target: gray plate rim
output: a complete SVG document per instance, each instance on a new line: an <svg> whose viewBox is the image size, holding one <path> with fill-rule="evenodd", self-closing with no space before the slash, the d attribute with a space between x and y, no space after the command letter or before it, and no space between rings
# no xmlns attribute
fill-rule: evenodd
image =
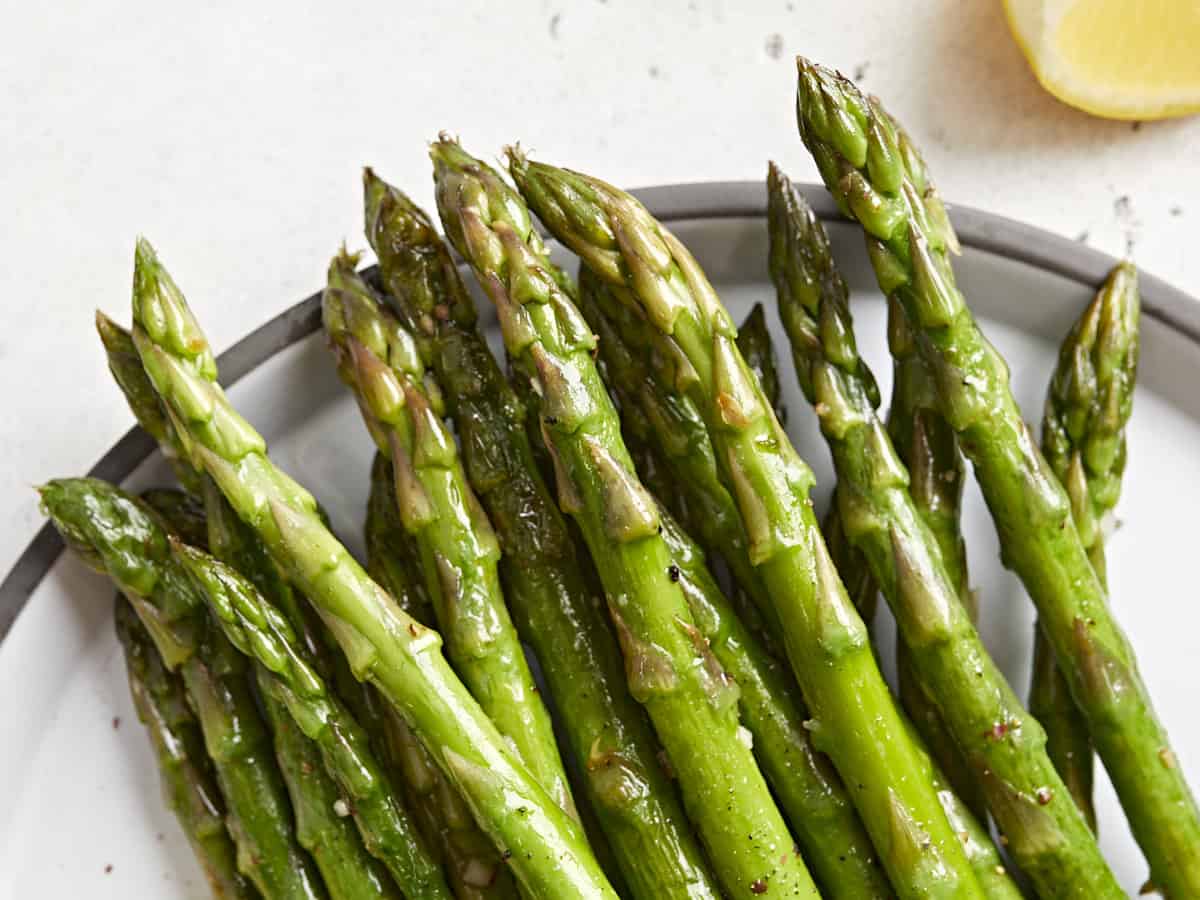
<svg viewBox="0 0 1200 900"><path fill-rule="evenodd" d="M947 204L961 244L1037 268L1089 287L1098 285L1117 261L1113 256L1037 227L1007 217L966 206ZM710 219L764 218L766 213L765 185L760 180L665 184L632 191L658 219L667 222ZM288 347L319 329L320 292L303 299L242 338L217 358L222 382L227 388ZM41 528L0 583L0 644L6 639L25 604L64 550L62 540L49 523ZM1141 272L1140 277L1144 316L1154 319L1200 347L1200 301L1159 278ZM153 440L136 425L120 438L87 473L119 484L156 449ZM837 221L843 219L823 186L804 183L800 187L822 220Z"/></svg>

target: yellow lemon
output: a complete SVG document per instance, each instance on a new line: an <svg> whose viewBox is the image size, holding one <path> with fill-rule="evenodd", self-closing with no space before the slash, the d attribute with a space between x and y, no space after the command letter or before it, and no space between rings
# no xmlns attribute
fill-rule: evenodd
<svg viewBox="0 0 1200 900"><path fill-rule="evenodd" d="M1005 8L1013 33L1042 85L1062 101L1099 116L1127 119L1155 119L1200 112L1200 0L1005 0Z"/></svg>

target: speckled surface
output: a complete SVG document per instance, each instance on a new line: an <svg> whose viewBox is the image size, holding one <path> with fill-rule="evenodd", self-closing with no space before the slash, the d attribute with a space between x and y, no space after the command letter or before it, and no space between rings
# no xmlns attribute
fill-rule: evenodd
<svg viewBox="0 0 1200 900"><path fill-rule="evenodd" d="M1114 253L1131 252L1149 270L1200 296L1200 256L1187 240L1200 227L1200 120L1137 124L1099 121L1065 107L1039 89L1009 37L997 2L877 0L869 5L815 0L761 3L607 0L455 4L451 13L432 3L254 4L215 3L178 16L159 4L133 0L116 8L93 4L23 5L0 33L0 297L11 324L0 333L0 571L6 570L41 523L30 486L49 477L81 473L129 426L130 418L106 373L90 320L96 305L126 321L133 237L147 234L188 293L218 349L319 286L327 260L342 239L360 247L358 168L366 162L431 205L425 143L442 128L455 131L472 151L485 155L516 139L547 159L592 171L622 185L761 177L771 156L799 179L816 179L793 128L791 56L800 52L839 67L882 96L922 145L944 197L1043 226Z"/></svg>

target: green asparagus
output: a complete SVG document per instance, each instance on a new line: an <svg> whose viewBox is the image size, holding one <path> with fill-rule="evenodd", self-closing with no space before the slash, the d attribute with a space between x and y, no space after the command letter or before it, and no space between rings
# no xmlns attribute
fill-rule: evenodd
<svg viewBox="0 0 1200 900"><path fill-rule="evenodd" d="M343 252L330 264L328 285L323 298L323 327L336 356L340 378L354 391L368 428L380 451L391 455L402 521L416 540L438 623L445 637L448 655L485 711L561 807L574 817L576 813L548 715L536 687L502 594L498 570L500 548L491 525L468 484L454 439L431 404L430 394L440 395L439 385L426 371L413 334L392 314L355 270L357 259Z"/></svg>
<svg viewBox="0 0 1200 900"><path fill-rule="evenodd" d="M749 539L749 556L769 589L792 667L811 712L810 729L816 747L830 756L848 788L897 893L903 897L981 897L981 889L928 781L914 777L920 755L878 669L864 624L852 606L832 563L811 508L812 475L787 438L735 344L735 328L692 255L631 196L593 178L531 161L514 151L509 165L522 193L553 235L582 257L584 264L614 288L621 306L636 308L662 339L656 364L672 367L677 388L692 397L704 415L725 483L733 494Z"/></svg>
<svg viewBox="0 0 1200 900"><path fill-rule="evenodd" d="M1102 585L1107 585L1102 522L1117 503L1126 460L1125 427L1130 416L1138 361L1140 304L1136 269L1127 262L1117 266L1067 335L1060 350L1059 361L1048 390L1042 424L1042 452L1067 492L1073 519L1094 570ZM1093 830L1097 827L1092 798L1093 752L1086 721L1071 698L1065 677L1059 672L1053 650L1040 629L1035 630L1034 673L1030 694L1030 709L1047 731L1047 750Z"/></svg>
<svg viewBox="0 0 1200 900"><path fill-rule="evenodd" d="M321 650L314 645L321 639L309 625L299 599L255 537L208 478L205 495L212 558L194 548L175 549L175 556L190 573L217 621L236 648L255 661L256 677L267 716L274 726L277 757L285 776L295 774L289 788L296 814L298 836L320 868L332 896L397 896L393 887L371 858L378 859L407 897L450 897L440 872L372 754L364 746L367 740L362 727L337 699L326 693L325 679L313 664ZM280 657L287 660L287 667L277 672Z"/></svg>
<svg viewBox="0 0 1200 900"><path fill-rule="evenodd" d="M413 806L420 817L427 838L441 850L449 884L459 900L516 898L516 884L487 836L481 832L455 788L447 782L430 755L395 708L382 703L376 733L393 767L401 772ZM377 452L371 467L371 485L364 531L369 575L397 601L401 608L423 624L433 620L432 606L421 575L414 541L404 528L397 505L392 467L387 457Z"/></svg>
<svg viewBox="0 0 1200 900"><path fill-rule="evenodd" d="M336 780L344 795L334 810L353 817L370 855L381 861L408 898L450 898L441 873L433 862L370 749L368 736L305 658L307 653L283 614L267 602L254 585L233 569L201 551L177 541L172 546L173 557L189 575L231 643L274 676L261 681L270 699L283 704L303 733L319 747L326 769Z"/></svg>
<svg viewBox="0 0 1200 900"><path fill-rule="evenodd" d="M738 689L713 656L695 624L674 574L674 563L661 534L656 506L636 477L621 437L617 417L592 359L596 340L574 304L565 278L553 268L520 198L493 172L445 138L432 146L439 213L452 244L468 261L497 309L507 351L532 379L540 399L538 413L555 465L559 503L578 521L601 578L622 648L631 694L645 706L677 776L687 810L707 849L723 888L731 895L817 896L817 892L746 743L737 716Z"/></svg>
<svg viewBox="0 0 1200 900"><path fill-rule="evenodd" d="M322 898L327 896L315 868L297 841L286 791L272 755L270 740L249 689L245 660L212 624L201 598L169 551L169 532L148 508L118 489L93 478L53 480L40 488L43 508L67 543L87 564L110 577L128 600L149 631L166 667L180 672L199 722L228 809L227 824L236 844L238 869L256 886L264 898Z"/></svg>
<svg viewBox="0 0 1200 900"><path fill-rule="evenodd" d="M999 531L1003 561L1019 575L1038 608L1040 626L1051 644L1150 867L1152 884L1171 897L1200 896L1200 813L1139 674L1132 648L1114 618L1071 516L1070 499L1039 452L1011 394L1007 366L981 332L956 285L948 255L958 249L957 238L916 148L880 106L839 75L801 59L798 102L800 133L842 210L860 221L881 288L899 302L938 387L939 411L957 432ZM1064 806L1071 798L1064 792L1048 801Z"/></svg>
<svg viewBox="0 0 1200 900"><path fill-rule="evenodd" d="M703 554L688 534L663 511L663 535L669 546L697 627L710 643L717 659L740 686L741 720L754 737L753 749L825 894L832 896L863 897L889 895L876 855L842 783L823 756L815 751L804 723L808 718L790 678L746 629L712 580L705 566ZM639 371L637 358L624 346L619 333L604 314L606 286L585 269L580 275L580 305L597 335L610 387L620 399L624 435L646 484L660 498L686 492L686 487L668 476L656 443L656 430L638 403Z"/></svg>
<svg viewBox="0 0 1200 900"><path fill-rule="evenodd" d="M214 895L219 898L252 898L256 895L237 869L236 848L226 828L224 802L214 778L204 745L199 723L189 706L181 677L167 670L145 627L125 600L118 594L115 606L116 631L123 648L130 690L135 710L147 731L157 759L165 801L179 821L207 878Z"/></svg>
<svg viewBox="0 0 1200 900"><path fill-rule="evenodd" d="M1067 792L1044 749L1045 736L1037 722L1027 714L984 647L944 563L940 545L908 492L909 476L888 438L867 385L873 383L855 344L846 287L834 265L823 228L799 192L773 165L769 174L770 269L802 389L817 412L821 430L831 449L838 478L835 497L848 538L863 553L893 612L907 652L905 659L983 789L1015 859L1043 896L1119 896L1119 889L1082 817L1071 803L1050 802Z"/></svg>
<svg viewBox="0 0 1200 900"><path fill-rule="evenodd" d="M400 311L424 344L460 439L467 477L493 523L502 548L501 577L520 634L534 649L562 718L570 754L583 776L586 792L633 896L641 898L719 897L671 784L656 759L656 742L644 715L625 687L620 651L582 571L573 538L537 468L525 425L526 411L501 372L476 324L476 313L445 246L422 211L369 170L364 175L367 235L378 256L383 282Z"/></svg>
<svg viewBox="0 0 1200 900"><path fill-rule="evenodd" d="M136 255L133 336L143 365L174 424L189 458L213 477L242 520L254 528L291 581L314 603L351 661L356 677L374 682L400 711L444 772L464 795L477 821L506 855L514 872L533 896L559 899L615 897L576 824L543 789L458 680L441 654L441 636L419 624L374 582L323 524L311 495L269 461L262 438L231 406L217 383L213 354L183 297L146 241L140 241Z"/></svg>
<svg viewBox="0 0 1200 900"><path fill-rule="evenodd" d="M919 515L937 540L946 570L974 625L978 622L977 602L969 584L965 544L960 530L960 509L965 472L955 433L936 410L935 387L921 360L901 310L893 300L888 302L888 342L893 361L893 391L887 426L895 451L910 473L909 491ZM896 647L900 697L956 791L979 817L986 818L986 802L980 782L972 775L933 702L914 675L903 638L898 633Z"/></svg>
<svg viewBox="0 0 1200 900"><path fill-rule="evenodd" d="M281 609L303 636L306 650L312 659L325 652L310 611L285 580L259 540L244 526L213 484L182 455L178 439L142 367L130 333L98 311L96 322L110 360L110 367L137 421L156 439L182 483L203 492L204 506L191 495L179 491L158 489L142 493L142 500L158 512L177 535L193 546L212 549L221 559L243 572ZM319 750L297 727L271 687L272 675L260 664L254 664L254 675L275 749L275 756L294 809L297 840L311 855L333 900L397 895L385 872L369 857L352 824L334 811L340 796L337 786L325 770Z"/></svg>

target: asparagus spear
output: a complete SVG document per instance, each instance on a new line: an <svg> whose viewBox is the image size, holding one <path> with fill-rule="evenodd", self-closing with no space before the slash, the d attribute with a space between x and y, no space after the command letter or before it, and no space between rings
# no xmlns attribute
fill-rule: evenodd
<svg viewBox="0 0 1200 900"><path fill-rule="evenodd" d="M717 659L739 686L741 720L752 736L755 755L789 819L804 856L821 884L824 897L887 897L890 893L868 838L848 796L826 757L814 750L805 730L806 712L800 704L786 669L771 657L739 619L707 570L702 551L665 510L661 510L663 537L680 572L680 582L697 627Z"/></svg>
<svg viewBox="0 0 1200 900"><path fill-rule="evenodd" d="M583 776L586 793L633 896L644 898L719 896L671 784L656 759L657 745L644 715L625 687L620 651L584 575L573 538L537 468L526 428L526 410L501 372L476 324L476 313L445 246L422 211L404 195L367 171L364 175L367 235L378 256L383 281L404 318L427 347L425 354L446 391L446 404L459 434L467 477L494 525L503 550L500 572L519 633L534 649L559 710L570 753Z"/></svg>
<svg viewBox="0 0 1200 900"><path fill-rule="evenodd" d="M866 385L871 377L855 346L846 286L835 268L823 228L798 190L772 165L769 176L770 267L801 386L816 410L838 474L836 499L848 537L864 555L895 616L913 674L984 789L994 816L1008 838L1011 852L1043 896L1067 896L1084 889L1093 898L1119 892L1082 817L1071 804L1050 801L1067 792L1044 749L1045 736L1037 722L1026 713L984 647L944 563L939 543L908 492L909 476L890 443Z"/></svg>
<svg viewBox="0 0 1200 900"><path fill-rule="evenodd" d="M383 703L375 730L394 768L401 772L428 839L441 849L451 888L460 900L471 898L516 898L516 884L486 835L479 829L459 793L444 778L436 763L395 708ZM412 537L405 530L398 510L391 462L378 452L372 464L370 493L364 530L368 573L411 615L421 624L433 621L432 607L422 578L418 575L419 563Z"/></svg>
<svg viewBox="0 0 1200 900"><path fill-rule="evenodd" d="M1172 896L1200 896L1200 813L1137 670L1133 651L1113 616L1071 516L1070 500L1038 451L1010 391L1006 365L980 331L955 283L948 255L957 249L956 237L917 150L876 101L868 100L848 81L801 58L798 109L801 135L841 208L862 223L881 288L899 301L938 386L939 409L958 434L965 454L970 459L999 532L1004 562L1018 573L1037 606L1040 620L1122 802L1134 834L1150 863L1152 885Z"/></svg>
<svg viewBox="0 0 1200 900"><path fill-rule="evenodd" d="M710 643L718 660L740 686L741 720L754 737L753 749L824 892L834 896L888 896L888 890L873 849L847 793L828 761L814 749L804 724L808 717L788 676L744 626L708 574L702 553L684 529L662 510L663 535L671 551L697 627ZM686 487L670 477L658 451L655 428L638 402L639 359L624 345L619 331L602 311L610 305L609 289L586 269L580 274L580 306L597 336L610 387L619 399L625 440L648 487L660 498L686 492Z"/></svg>
<svg viewBox="0 0 1200 900"><path fill-rule="evenodd" d="M738 691L710 651L696 627L674 574L674 562L660 534L657 508L632 471L632 463L620 437L619 422L592 359L596 340L572 301L566 277L553 268L520 198L493 172L445 138L432 146L439 211L450 240L471 265L498 311L507 351L533 381L539 400L538 416L555 464L559 503L578 521L603 583L623 652L631 694L645 706L679 780L685 804L727 893L817 897L817 892L742 736L736 713Z"/></svg>
<svg viewBox="0 0 1200 900"><path fill-rule="evenodd" d="M812 715L811 730L815 746L830 756L848 788L897 893L903 897L978 897L982 892L928 781L913 778L920 755L878 669L864 624L850 603L822 539L811 508L812 474L790 443L736 347L734 326L691 254L632 197L596 179L528 160L514 151L509 165L524 196L553 234L582 257L585 265L617 291L621 305L636 308L660 334L663 350L653 362L673 369L675 384L694 399L704 416L725 483L732 490L749 539L749 556L770 591L790 662Z"/></svg>
<svg viewBox="0 0 1200 900"><path fill-rule="evenodd" d="M192 546L210 548L226 562L248 575L303 635L305 652L312 658L325 657L324 646L310 612L285 580L259 540L243 525L210 480L188 462L137 355L130 332L97 311L96 321L113 373L136 419L157 441L182 483L203 492L203 507L193 494L167 489L145 491L141 499L162 516L177 535ZM272 676L260 663L253 666L264 714L270 727L277 762L293 806L298 843L310 853L332 898L397 896L388 876L368 855L352 823L334 811L341 794L325 769L319 749L299 730L272 687Z"/></svg>
<svg viewBox="0 0 1200 900"><path fill-rule="evenodd" d="M214 896L220 898L252 898L257 895L237 870L236 848L225 826L225 806L211 769L196 716L189 708L182 678L166 669L145 627L119 594L115 606L116 631L123 648L130 691L139 719L145 727L157 758L165 802L180 822L207 877Z"/></svg>
<svg viewBox="0 0 1200 900"><path fill-rule="evenodd" d="M40 489L43 508L70 547L89 565L112 579L145 624L167 668L180 672L203 732L205 745L228 807L227 824L237 847L238 868L266 898L322 898L327 896L316 870L296 839L291 810L281 776L272 757L270 739L258 713L247 682L246 661L212 625L201 598L168 550L169 533L154 513L129 495L95 478L53 480Z"/></svg>
<svg viewBox="0 0 1200 900"><path fill-rule="evenodd" d="M902 312L893 300L888 303L888 341L893 360L893 390L887 425L897 455L910 472L909 491L916 509L939 544L944 566L973 624L978 622L978 607L968 579L965 544L960 531L960 507L965 473L955 433L936 410L935 387L916 349ZM956 791L979 817L986 818L986 802L980 781L974 777L953 740L935 705L912 671L907 645L898 633L896 649L901 699Z"/></svg>
<svg viewBox="0 0 1200 900"><path fill-rule="evenodd" d="M440 870L430 858L369 747L367 735L308 662L303 646L282 613L266 601L251 582L228 566L201 551L177 541L172 546L173 557L189 575L227 637L242 652L259 663L271 676L260 681L271 700L283 705L304 734L319 747L325 766L345 795L334 808L353 817L369 853L381 861L409 898L450 898Z"/></svg>
<svg viewBox="0 0 1200 900"><path fill-rule="evenodd" d="M341 896L398 896L385 876L373 862L378 860L407 897L450 897L442 874L369 747L367 733L326 685L315 664L318 637L309 626L295 594L262 547L210 480L206 488L209 542L215 557L183 545L175 547L175 556L189 572L225 634L240 651L255 661L256 678L268 717L276 727L276 752L283 770L296 776L290 787L301 842L313 854L332 893Z"/></svg>
<svg viewBox="0 0 1200 900"><path fill-rule="evenodd" d="M501 590L497 565L501 553L494 532L468 483L453 437L431 405L430 393L441 396L436 381L427 376L414 338L355 271L357 259L344 252L332 261L323 302L323 325L337 359L339 375L355 393L366 424L379 449L390 454L396 478L398 499L405 528L415 537L439 625L446 636L448 656L486 712L560 806L572 816L576 814L546 708L540 699Z"/></svg>
<svg viewBox="0 0 1200 900"><path fill-rule="evenodd" d="M1126 460L1125 429L1131 411L1138 356L1139 301L1136 268L1124 262L1113 269L1098 293L1071 329L1060 348L1059 361L1048 389L1042 427L1042 450L1052 470L1066 490L1076 528L1101 585L1107 584L1102 521L1117 503ZM1053 650L1039 627L1035 632L1034 666L1029 708L1047 731L1047 750L1093 830L1097 827L1092 799L1093 753L1086 721L1070 696L1067 681L1058 670Z"/></svg>
<svg viewBox="0 0 1200 900"><path fill-rule="evenodd" d="M408 616L365 572L322 523L313 497L269 461L262 437L232 409L217 383L213 354L184 299L147 242L140 241L136 255L133 334L142 362L185 446L188 457L211 474L240 517L255 529L287 576L314 603L351 662L356 677L374 682L401 712L443 770L464 795L478 823L507 856L511 867L533 896L561 898L614 898L576 823L565 814L522 763L451 670L440 652L441 638Z"/></svg>

